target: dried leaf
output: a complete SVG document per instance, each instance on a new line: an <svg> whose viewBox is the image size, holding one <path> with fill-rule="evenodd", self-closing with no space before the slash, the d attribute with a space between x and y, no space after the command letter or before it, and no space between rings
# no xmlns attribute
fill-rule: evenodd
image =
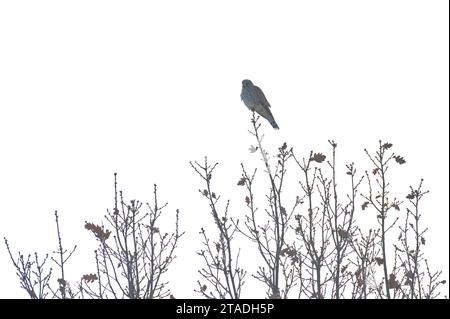
<svg viewBox="0 0 450 319"><path fill-rule="evenodd" d="M397 163L401 165L405 163L406 163L405 159L402 157L398 155L396 156L394 156L394 158Z"/></svg>
<svg viewBox="0 0 450 319"><path fill-rule="evenodd" d="M311 159L309 160L314 161L318 163L322 163L326 158L326 156L321 153L314 153L314 154L311 158Z"/></svg>
<svg viewBox="0 0 450 319"><path fill-rule="evenodd" d="M364 210L368 207L369 203L369 201L368 203L367 201L363 203L362 206L362 210Z"/></svg>
<svg viewBox="0 0 450 319"><path fill-rule="evenodd" d="M245 181L246 179L247 178L243 177L238 181L237 185L240 186L244 186L245 185Z"/></svg>
<svg viewBox="0 0 450 319"><path fill-rule="evenodd" d="M396 279L395 275L394 274L390 274L388 283L389 287L389 289L399 289L400 287L400 285Z"/></svg>
<svg viewBox="0 0 450 319"><path fill-rule="evenodd" d="M91 283L95 281L96 280L98 280L98 278L96 274L87 274L83 275L81 279L87 283Z"/></svg>
<svg viewBox="0 0 450 319"><path fill-rule="evenodd" d="M421 244L424 245L425 245L426 241L425 241L424 237L421 237Z"/></svg>
<svg viewBox="0 0 450 319"><path fill-rule="evenodd" d="M103 226L101 226L91 223L85 222L85 229L89 230L94 233L95 236L103 242L107 240L109 237L111 233L111 231L109 230L105 230Z"/></svg>
<svg viewBox="0 0 450 319"><path fill-rule="evenodd" d="M375 260L378 265L382 265L384 263L384 259L380 257L376 257Z"/></svg>
<svg viewBox="0 0 450 319"><path fill-rule="evenodd" d="M386 150L392 147L394 145L391 143L386 143L382 145L382 148Z"/></svg>
<svg viewBox="0 0 450 319"><path fill-rule="evenodd" d="M348 231L342 229L338 229L338 235L343 238L345 239L350 237L350 235Z"/></svg>

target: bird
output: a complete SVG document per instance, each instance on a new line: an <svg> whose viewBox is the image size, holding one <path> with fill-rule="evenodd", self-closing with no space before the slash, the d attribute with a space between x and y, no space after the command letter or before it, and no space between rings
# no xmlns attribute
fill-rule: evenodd
<svg viewBox="0 0 450 319"><path fill-rule="evenodd" d="M242 81L241 99L249 110L256 112L270 123L274 129L280 129L276 122L270 110L270 105L261 89L253 84L251 80L246 79Z"/></svg>

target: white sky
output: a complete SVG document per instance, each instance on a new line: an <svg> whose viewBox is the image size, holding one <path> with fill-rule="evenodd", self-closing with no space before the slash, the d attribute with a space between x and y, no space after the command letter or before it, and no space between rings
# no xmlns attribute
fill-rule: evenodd
<svg viewBox="0 0 450 319"><path fill-rule="evenodd" d="M250 113L240 100L241 81L246 77L264 90L280 128L277 132L264 123L266 146L273 154L283 141L294 147L297 157L307 156L310 149L329 153L327 139L338 141L338 154L342 172L346 164L354 160L360 172L371 168L363 152L364 147L375 150L379 139L392 142L397 152L406 158L408 164L391 170L401 198L423 177L430 193L423 201L424 225L430 228L427 238L428 257L435 268L444 269L444 277L448 280L449 152L448 1L225 1L93 1L84 1L0 1L0 187L1 209L0 235L9 239L14 250L51 252L57 245L52 211L59 210L65 244L77 243L81 246L68 270L74 280L95 269L82 260L91 258L94 240L83 227L85 220L98 222L113 203L113 173L118 172L120 187L131 197L150 202L153 183L159 184L160 198L169 202L168 216L180 207L182 228L188 232L180 245L170 278L174 295L181 297L199 297L191 291L196 287L198 260L195 252L201 248L200 227L211 222L207 206L197 191L203 184L188 165L188 160L202 160L204 155L220 163L215 182L223 197L232 199L233 214L243 213L242 195L236 185L240 175L240 161L251 167L262 167L258 157L248 151L252 139L248 132ZM0 250L0 298L24 297L3 244ZM290 173L299 178L300 172L292 165Z"/></svg>

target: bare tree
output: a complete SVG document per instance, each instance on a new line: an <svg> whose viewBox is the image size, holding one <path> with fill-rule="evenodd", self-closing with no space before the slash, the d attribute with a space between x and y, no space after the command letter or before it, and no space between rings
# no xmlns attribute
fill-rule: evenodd
<svg viewBox="0 0 450 319"><path fill-rule="evenodd" d="M327 203L329 196L324 197L321 203L316 205L314 195L319 179L320 169L312 166L315 163L320 164L326 159L325 155L311 151L308 158L303 158L301 162L294 156L295 161L303 173L304 181L300 181L300 185L306 199L307 205L307 212L306 216L302 214L296 215L297 224L296 228L296 232L299 236L304 248L300 253L303 264L303 272L299 275L302 282L302 291L299 292L299 298L303 293L309 298L314 298L321 299L325 297L325 285L333 278L323 269L327 264L326 259L332 254L331 245L331 230L327 221L327 216L326 212L328 204Z"/></svg>
<svg viewBox="0 0 450 319"><path fill-rule="evenodd" d="M426 243L425 235L429 228L421 228L420 221L422 216L419 207L422 199L429 191L422 190L423 180L421 180L417 188L410 187L410 191L406 197L410 207L406 207L406 215L403 226L399 226L400 234L398 239L400 244L399 246L395 245L395 257L398 258L398 266L394 271L399 278L400 283L395 291L399 298L421 299L437 298L440 294L438 287L447 282L440 279L442 271L431 272L429 268L427 259L425 259L422 248Z"/></svg>
<svg viewBox="0 0 450 319"><path fill-rule="evenodd" d="M147 212L143 212L142 203L136 200L125 202L122 191L118 192L117 187L117 174L114 174L114 207L112 211L108 210L105 218L112 231L93 223L85 222L85 228L94 234L99 243L99 247L95 252L97 274L87 274L82 277L80 288L84 296L96 298L125 298L136 299L143 298L148 299L169 297L168 281L163 281L163 276L167 271L170 265L176 257L174 253L179 240L185 232L179 232L179 211L176 209L175 220L175 230L170 234L162 232L159 227L159 220L167 203L160 205L158 201L157 186L153 185L153 204L146 203ZM98 281L97 290L92 285L94 281Z"/></svg>
<svg viewBox="0 0 450 319"><path fill-rule="evenodd" d="M350 262L356 269L353 274L352 279L352 286L351 299L367 299L371 297L376 298L379 287L378 288L374 279L376 270L375 268L378 264L382 264L382 258L379 257L380 251L377 244L377 238L379 238L379 229L377 230L369 229L368 234L364 235L359 226L353 234L350 244L356 256L357 257L349 259Z"/></svg>
<svg viewBox="0 0 450 319"><path fill-rule="evenodd" d="M354 217L355 213L357 190L363 179L356 180L356 170L353 163L346 165L347 170L346 175L350 176L351 192L347 196L347 203L342 203L338 200L338 196L336 171L336 153L337 143L333 141L328 141L332 148L332 156L331 161L326 161L331 171L331 178L324 177L323 169L319 168L318 180L319 180L318 190L321 200L321 204L328 226L331 231L331 236L333 248L332 253L326 261L326 265L331 275L333 284L332 288L331 297L337 299L343 297L344 290L351 278L351 273L347 270L349 265L348 256L349 252L347 249L356 230L355 221Z"/></svg>
<svg viewBox="0 0 450 319"><path fill-rule="evenodd" d="M372 178L370 174L366 171L366 175L368 183L369 191L368 195L362 195L365 200L361 208L366 209L369 205L376 209L377 215L377 220L381 227L380 238L381 243L385 290L384 291L385 296L389 299L391 298L390 289L394 289L397 285L394 274L389 274L388 269L387 242L387 234L400 218L396 217L389 225L388 218L388 212L393 208L399 212L401 203L394 196L393 200L390 196L389 187L390 185L387 181L387 172L389 169L389 164L393 159L399 164L403 164L407 161L402 157L393 153L387 154L386 152L392 147L392 143L383 143L380 139L378 149L373 156L365 148L365 152L374 166L372 173L375 180L376 186L373 185Z"/></svg>
<svg viewBox="0 0 450 319"><path fill-rule="evenodd" d="M250 146L250 152L261 157L264 172L258 175L258 168L249 170L241 163L241 175L237 185L243 189L246 214L241 220L231 217L229 200L223 202L213 183L217 162L211 165L206 156L202 163L190 162L191 167L201 178L203 186L199 191L207 203L216 237L209 236L206 225L201 228L202 249L196 253L202 258L203 265L198 271L202 277L194 291L206 298L241 298L247 272L240 262L241 246L236 250L236 238L241 235L253 244L241 248L249 251L252 247L261 260L252 278L265 286L266 296L270 298L345 298L365 299L372 298L389 298L428 299L440 297L446 281L441 278L442 271L431 270L425 251L427 229L422 226L422 200L429 190L423 190L423 181L416 187L410 187L404 208L401 201L391 194L390 171L392 163L405 164L405 158L392 152L392 144L380 142L374 154L364 150L370 161L371 169L358 177L354 162L344 166L342 172L346 186L342 189L339 175L341 168L337 160L337 143L330 139L331 153L328 158L320 152L311 151L306 157L295 156L293 150L284 143L272 158L263 144L263 136L258 117L253 113L251 134L257 144ZM166 273L174 260L178 242L184 234L179 228L179 210L174 215L174 230L170 233L161 232L161 222L168 203L160 204L155 184L151 203L143 203L137 200L125 200L122 191L117 191L117 174L114 174L114 204L112 210L108 210L103 223L85 222L85 228L94 235L99 244L95 252L95 271L82 276L76 290L72 289L67 274L67 263L77 249L77 245L68 250L64 248L58 213L54 212L58 246L52 253L40 258L36 252L25 257L21 252L13 253L8 240L4 237L5 245L22 287L32 299L55 298L172 298ZM288 180L287 169L292 158L296 162L300 175ZM368 211L376 213L376 223L366 228ZM390 240L392 231L397 226L400 233L396 241ZM56 273L51 267L51 261L57 266ZM367 190L360 192L362 185L367 185ZM261 206L260 197L265 201Z"/></svg>
<svg viewBox="0 0 450 319"><path fill-rule="evenodd" d="M50 256L47 253L44 258L39 258L38 253L30 254L25 258L19 250L17 258L14 258L8 240L4 238L6 247L11 260L16 270L16 274L20 281L20 286L27 292L31 299L57 298L64 299L77 297L77 293L72 290L65 276L65 266L68 260L71 258L77 247L77 244L69 251L63 248L62 239L60 229L58 211L54 211L58 242L58 249L52 253L57 257ZM57 266L61 273L61 277L57 279L58 289L53 288L52 282L53 268L48 266L47 261L49 257Z"/></svg>
<svg viewBox="0 0 450 319"><path fill-rule="evenodd" d="M291 266L290 260L296 255L296 250L288 244L286 239L290 221L300 200L296 199L291 210L287 213L282 196L282 192L287 163L292 156L292 149L288 149L285 142L278 150L277 163L273 168L270 164L268 153L262 145L263 136L260 132L259 118L253 112L251 134L255 137L257 145L250 148L252 153L259 150L265 166L265 173L269 180L269 192L266 198L268 207L265 211L267 219L263 222L256 206L253 184L256 173L256 168L252 175L248 174L242 163L242 176L238 183L239 186L245 186L247 190L247 195L244 200L250 212L245 217L244 228L237 227L241 233L256 244L259 253L265 265L259 267L256 274L252 276L265 284L268 289L267 294L268 298L287 298L289 291L295 284L295 273Z"/></svg>
<svg viewBox="0 0 450 319"><path fill-rule="evenodd" d="M203 243L204 249L197 253L203 258L205 266L199 270L200 275L214 288L209 290L207 285L198 282L199 289L195 291L207 298L226 298L239 299L244 281L246 271L239 266L239 262L240 248L235 255L232 248L232 242L237 229L228 216L229 206L229 201L227 201L223 214L219 213L218 208L218 203L221 196L216 194L212 188L212 174L218 163L210 166L205 156L203 165L197 162L190 162L191 166L203 180L206 186L204 190L198 190L208 202L210 211L219 234L217 241L213 242L207 236L204 228L202 228L200 233L203 238Z"/></svg>

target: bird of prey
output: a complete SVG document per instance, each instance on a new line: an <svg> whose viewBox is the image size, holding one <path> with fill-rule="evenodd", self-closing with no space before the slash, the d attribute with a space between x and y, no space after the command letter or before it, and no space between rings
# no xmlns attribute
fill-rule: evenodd
<svg viewBox="0 0 450 319"><path fill-rule="evenodd" d="M265 96L263 92L259 87L254 85L250 80L246 79L242 81L241 99L249 110L257 112L261 116L267 120L268 120L274 129L279 129L279 128L270 110L270 105Z"/></svg>

